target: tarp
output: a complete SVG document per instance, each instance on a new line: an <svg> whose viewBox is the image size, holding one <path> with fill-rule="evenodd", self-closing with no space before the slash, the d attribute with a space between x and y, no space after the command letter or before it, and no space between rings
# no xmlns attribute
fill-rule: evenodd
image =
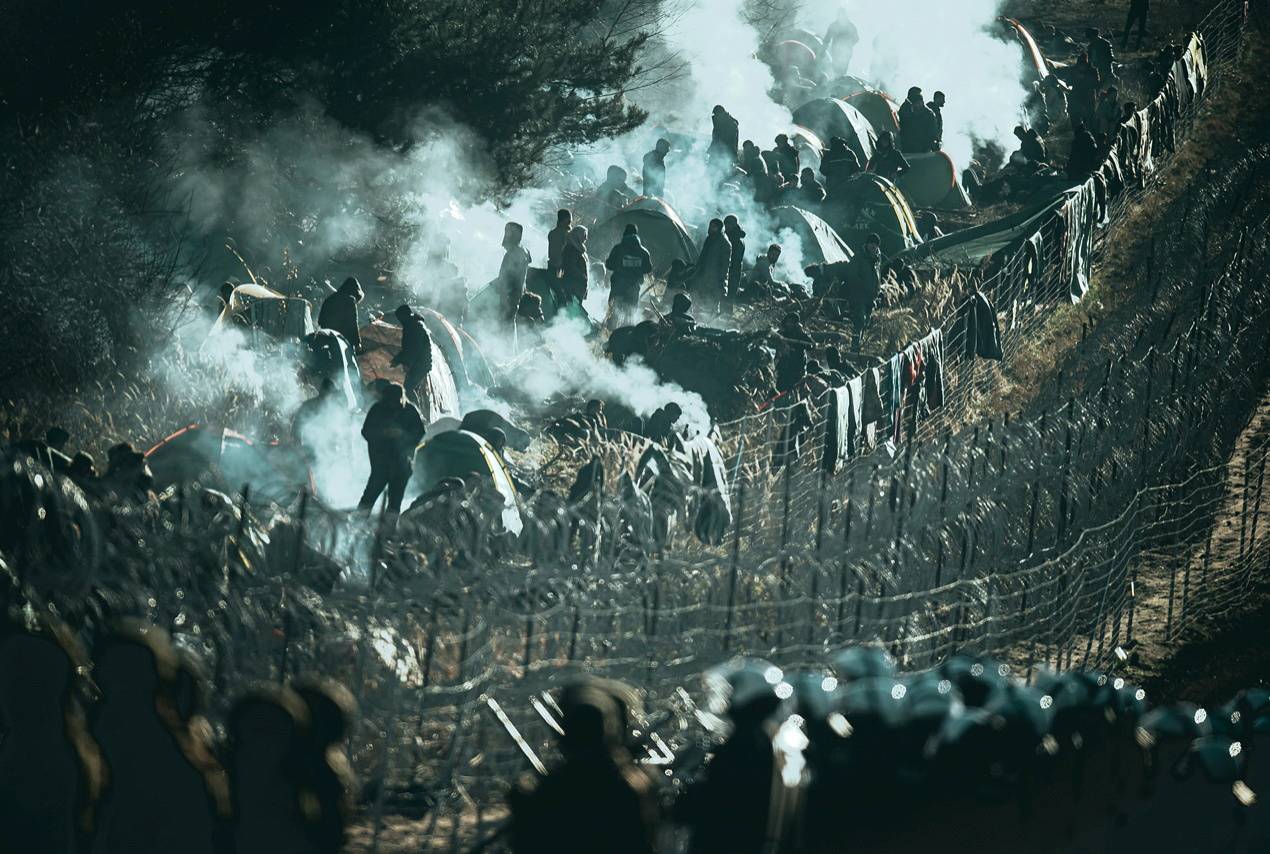
<svg viewBox="0 0 1270 854"><path fill-rule="evenodd" d="M269 288L254 284L246 284L237 286L232 292L228 305L223 309L214 326L213 331L235 324L262 331L276 338L300 338L313 332L316 328L312 318L311 305L307 300L286 296Z"/></svg>
<svg viewBox="0 0 1270 854"><path fill-rule="evenodd" d="M898 178L896 183L914 209L963 210L971 207L971 202L957 180L958 171L949 156L943 151L905 155L911 168Z"/></svg>
<svg viewBox="0 0 1270 854"><path fill-rule="evenodd" d="M1037 43L1028 29L1016 19L1003 16L997 19L1007 26L1016 35L1024 54L1028 75L1024 82L1028 83L1044 80L1050 74L1050 68Z"/></svg>
<svg viewBox="0 0 1270 854"><path fill-rule="evenodd" d="M855 106L837 98L822 98L808 102L797 109L793 115L795 122L810 129L820 136L826 147L834 137L842 137L863 166L872 158L876 144L877 133L870 122Z"/></svg>
<svg viewBox="0 0 1270 854"><path fill-rule="evenodd" d="M364 381L383 379L404 384L405 376L401 367L390 364L401 348L402 328L376 319L360 330L364 351L357 356ZM428 422L447 416L457 417L459 413L458 392L453 373L444 352L438 345L436 336L430 333L432 352L432 368L423 384L423 397L427 411L421 413Z"/></svg>
<svg viewBox="0 0 1270 854"><path fill-rule="evenodd" d="M778 232L787 229L791 230L800 238L804 265L816 263L833 263L850 260L853 254L848 245L829 224L814 213L792 206L783 206L772 209L771 213L778 226Z"/></svg>
<svg viewBox="0 0 1270 854"><path fill-rule="evenodd" d="M642 196L630 203L611 218L595 227L588 238L589 253L600 261L606 258L609 252L621 239L626 225L634 224L638 227L641 241L650 254L655 272L661 273L667 270L676 258L690 264L695 262L696 251L687 227L671 206L661 199Z"/></svg>
<svg viewBox="0 0 1270 854"><path fill-rule="evenodd" d="M1066 201L1067 195L1060 195L1040 205L990 223L959 231L921 244L899 256L911 266L920 268L938 266L969 268L975 266L986 257L1025 240L1038 229Z"/></svg>
<svg viewBox="0 0 1270 854"><path fill-rule="evenodd" d="M877 134L887 130L898 137L899 125L897 112L899 105L883 93L871 90L867 90L845 96L842 99L859 111L869 122Z"/></svg>
<svg viewBox="0 0 1270 854"><path fill-rule="evenodd" d="M914 216L906 198L893 183L883 177L870 173L863 173L852 178L847 186L846 195L850 201L846 208L828 208L825 212L827 220L849 245L856 246L870 233L877 233L881 239L884 256L888 257L901 253L921 243Z"/></svg>
<svg viewBox="0 0 1270 854"><path fill-rule="evenodd" d="M516 488L503 462L486 440L474 433L460 429L443 432L427 439L418 447L415 459L413 485L425 493L447 477L461 478L469 488L479 483L494 489L502 498L501 522L504 530L519 535L523 526Z"/></svg>

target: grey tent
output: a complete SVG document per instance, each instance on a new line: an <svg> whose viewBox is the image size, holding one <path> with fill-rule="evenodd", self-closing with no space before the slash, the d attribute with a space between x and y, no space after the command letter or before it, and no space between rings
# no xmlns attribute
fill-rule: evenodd
<svg viewBox="0 0 1270 854"><path fill-rule="evenodd" d="M1070 194L1064 193L1040 205L983 225L959 231L922 244L902 253L898 256L914 267L973 267L986 258L1012 245L1020 243L1038 231L1041 225L1065 203Z"/></svg>
<svg viewBox="0 0 1270 854"><path fill-rule="evenodd" d="M770 211L776 223L778 233L787 229L794 232L801 240L804 265L816 263L833 263L850 260L853 254L848 245L829 224L815 214L794 206L781 206Z"/></svg>
<svg viewBox="0 0 1270 854"><path fill-rule="evenodd" d="M795 111L793 116L796 123L811 130L819 136L826 146L834 136L843 138L859 160L862 167L872 158L878 134L870 122L854 105L837 98L822 98L805 103Z"/></svg>
<svg viewBox="0 0 1270 854"><path fill-rule="evenodd" d="M914 209L955 210L964 210L973 206L958 180L958 171L951 159L944 151L905 155L911 168L898 178L896 183Z"/></svg>
<svg viewBox="0 0 1270 854"><path fill-rule="evenodd" d="M650 254L656 273L668 270L674 260L679 259L690 264L696 259L696 250L687 228L673 208L661 199L641 195L608 220L596 226L588 238L589 250L593 257L602 259L622 238L625 227L629 224L637 225L641 241Z"/></svg>

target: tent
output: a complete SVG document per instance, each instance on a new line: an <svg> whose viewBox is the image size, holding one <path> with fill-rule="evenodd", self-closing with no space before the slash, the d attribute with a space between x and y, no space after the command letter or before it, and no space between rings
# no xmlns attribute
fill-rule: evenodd
<svg viewBox="0 0 1270 854"><path fill-rule="evenodd" d="M159 491L214 474L228 490L237 491L247 484L257 499L284 502L295 496L300 488L309 483L308 471L300 454L279 445L261 445L232 430L191 423L166 437L145 452L146 461L154 476L155 488Z"/></svg>
<svg viewBox="0 0 1270 854"><path fill-rule="evenodd" d="M358 364L364 379L368 382L379 380L404 383L405 375L401 367L391 365L392 360L401 349L402 329L378 319L360 329L364 351L358 355ZM457 388L452 370L443 350L438 345L437 336L430 334L432 350L432 368L420 390L427 410L421 413L427 422L446 416L457 416L459 409Z"/></svg>
<svg viewBox="0 0 1270 854"><path fill-rule="evenodd" d="M301 338L313 332L316 327L312 318L311 305L307 300L286 296L269 288L256 284L243 284L233 290L228 304L222 311L213 328L213 332L229 326L235 325L261 331L275 338Z"/></svg>
<svg viewBox="0 0 1270 854"><path fill-rule="evenodd" d="M1023 50L1027 77L1025 81L1029 86L1032 81L1043 81L1051 72L1050 67L1043 55L1035 39L1027 28L1017 20L1009 17L1001 16L998 21L1014 34Z"/></svg>
<svg viewBox="0 0 1270 854"><path fill-rule="evenodd" d="M829 224L815 214L794 206L783 206L772 209L771 213L777 225L778 232L788 229L794 232L801 240L804 266L815 263L832 263L850 260L853 253L846 243Z"/></svg>
<svg viewBox="0 0 1270 854"><path fill-rule="evenodd" d="M341 334L328 329L319 329L304 340L307 348L306 367L315 376L332 381L350 409L358 407L362 390L361 374L354 351Z"/></svg>
<svg viewBox="0 0 1270 854"><path fill-rule="evenodd" d="M878 134L869 120L852 104L837 98L822 98L805 103L795 111L793 116L796 123L810 129L821 137L826 146L833 137L842 137L863 166L872 158Z"/></svg>
<svg viewBox="0 0 1270 854"><path fill-rule="evenodd" d="M912 210L904 196L891 181L871 173L861 173L850 180L846 193L849 203L844 207L828 207L824 212L830 224L849 245L856 246L870 233L877 233L881 239L883 254L887 257L901 253L921 243L921 239Z"/></svg>
<svg viewBox="0 0 1270 854"><path fill-rule="evenodd" d="M825 141L818 135L809 129L795 123L788 132L789 141L799 150L801 167L818 168L826 147Z"/></svg>
<svg viewBox="0 0 1270 854"><path fill-rule="evenodd" d="M523 526L516 488L502 460L485 439L467 430L458 429L440 433L426 440L418 447L415 459L413 485L425 493L446 478L453 477L462 479L468 487L480 484L493 489L502 499L501 521L503 529L514 534L519 534Z"/></svg>
<svg viewBox="0 0 1270 854"><path fill-rule="evenodd" d="M840 98L852 106L868 120L877 135L886 130L898 136L899 124L897 112L899 105L884 93L874 90L864 90Z"/></svg>
<svg viewBox="0 0 1270 854"><path fill-rule="evenodd" d="M641 240L651 256L655 272L665 272L676 258L690 264L695 261L697 253L687 227L669 204L658 198L642 196L630 203L611 218L595 227L588 238L589 251L593 258L602 261L608 253L621 239L626 225L635 224L638 228Z"/></svg>
<svg viewBox="0 0 1270 854"><path fill-rule="evenodd" d="M973 205L958 181L958 171L951 159L944 151L935 152L905 155L911 168L900 177L896 183L913 208L925 208L937 210L965 210Z"/></svg>
<svg viewBox="0 0 1270 854"><path fill-rule="evenodd" d="M963 230L929 241L901 254L901 258L914 267L954 266L969 267L975 266L985 258L1026 239L1038 231L1042 223L1067 201L1070 193L1062 193L1040 205L983 225Z"/></svg>
<svg viewBox="0 0 1270 854"><path fill-rule="evenodd" d="M426 308L417 311L422 317L432 339L445 355L458 389L463 390L476 386L489 387L496 385L493 373L476 343L468 333L440 312Z"/></svg>

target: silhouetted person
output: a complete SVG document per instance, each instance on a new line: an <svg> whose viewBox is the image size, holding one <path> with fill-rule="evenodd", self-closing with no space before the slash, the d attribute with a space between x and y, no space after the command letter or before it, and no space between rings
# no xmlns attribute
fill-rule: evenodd
<svg viewBox="0 0 1270 854"><path fill-rule="evenodd" d="M1109 140L1114 140L1118 128L1122 121L1122 106L1119 100L1119 91L1117 87L1111 86L1100 97L1095 117L1094 129L1097 134Z"/></svg>
<svg viewBox="0 0 1270 854"><path fill-rule="evenodd" d="M307 708L299 696L289 689L264 685L238 701L231 710L227 723L229 741L227 762L233 798L233 815L235 854L307 854L313 850L303 804L311 795L303 786L304 765L303 758L309 723Z"/></svg>
<svg viewBox="0 0 1270 854"><path fill-rule="evenodd" d="M849 147L845 139L835 137L830 140L830 148L822 160L820 167L821 174L825 177L825 190L827 199L830 203L839 204L845 200L847 184L862 170L857 156Z"/></svg>
<svg viewBox="0 0 1270 854"><path fill-rule="evenodd" d="M686 293L676 293L672 303L672 309L667 318L675 332L682 334L688 334L696 331L696 322L691 314L692 300Z"/></svg>
<svg viewBox="0 0 1270 854"><path fill-rule="evenodd" d="M690 289L692 280L695 273L695 267L676 257L672 262L666 278L666 285L667 291L684 290Z"/></svg>
<svg viewBox="0 0 1270 854"><path fill-rule="evenodd" d="M772 740L774 729L771 719L781 702L762 674L746 669L731 675L732 697L727 713L733 724L732 734L715 752L702 778L687 790L676 805L677 819L691 827L690 854L755 854L767 850L768 821L774 784L775 756Z"/></svg>
<svg viewBox="0 0 1270 854"><path fill-rule="evenodd" d="M666 168L665 159L671 148L669 141L665 139L659 139L655 145L654 149L644 155L642 166L643 195L664 198L666 183Z"/></svg>
<svg viewBox="0 0 1270 854"><path fill-rule="evenodd" d="M783 249L777 244L770 244L766 252L759 256L756 261L754 270L752 274L752 280L760 292L771 288L775 283L773 272L775 266L779 260Z"/></svg>
<svg viewBox="0 0 1270 854"><path fill-rule="evenodd" d="M130 622L118 628L95 646L93 676L102 698L92 715L91 730L101 748L107 768L107 787L99 812L93 850L97 854L167 854L177 851L212 854L217 817L210 804L202 770L195 767L182 749L179 721L166 688L176 674L176 658L166 633L155 626Z"/></svg>
<svg viewBox="0 0 1270 854"><path fill-rule="evenodd" d="M1020 148L1018 154L1030 164L1043 164L1048 162L1048 157L1044 141L1034 129L1025 128L1021 125L1014 128L1014 136L1020 141Z"/></svg>
<svg viewBox="0 0 1270 854"><path fill-rule="evenodd" d="M726 175L738 161L739 133L739 123L722 105L716 105L712 112L712 137L707 156L713 170L718 174Z"/></svg>
<svg viewBox="0 0 1270 854"><path fill-rule="evenodd" d="M555 279L559 277L562 261L563 251L567 243L572 227L572 213L568 210L562 209L557 212L557 222L555 227L548 232L547 239L547 268L550 279Z"/></svg>
<svg viewBox="0 0 1270 854"><path fill-rule="evenodd" d="M789 141L788 135L782 133L776 136L774 152L779 171L785 181L796 181L801 170L799 150Z"/></svg>
<svg viewBox="0 0 1270 854"><path fill-rule="evenodd" d="M362 345L357 310L357 305L364 299L364 293L357 278L350 276L342 284L338 290L323 301L318 318L318 327L340 333L355 351L360 351Z"/></svg>
<svg viewBox="0 0 1270 854"><path fill-rule="evenodd" d="M562 699L564 735L560 737L562 763L541 779L524 778L508 797L513 819L512 850L519 854L595 854L602 851L618 854L647 854L654 851L657 810L649 779L635 766L622 743L618 720L620 716L613 698L597 688L585 687L570 689Z"/></svg>
<svg viewBox="0 0 1270 854"><path fill-rule="evenodd" d="M1096 28L1087 28L1084 33L1087 40L1087 51L1091 63L1098 72L1104 82L1110 82L1114 77L1115 55L1112 43Z"/></svg>
<svg viewBox="0 0 1270 854"><path fill-rule="evenodd" d="M695 266L695 276L692 289L696 292L698 302L702 302L716 312L726 296L727 281L731 262L731 247L723 229L723 220L715 218L709 222L707 234Z"/></svg>
<svg viewBox="0 0 1270 854"><path fill-rule="evenodd" d="M73 455L67 474L78 482L94 480L98 477L94 459L89 453L82 450Z"/></svg>
<svg viewBox="0 0 1270 854"><path fill-rule="evenodd" d="M611 209L610 213L620 209L628 204L636 196L633 190L627 183L628 173L622 167L615 165L610 165L607 169L605 181L596 190L602 203Z"/></svg>
<svg viewBox="0 0 1270 854"><path fill-rule="evenodd" d="M1099 164L1098 160L1099 154L1097 142L1085 125L1081 122L1075 129L1070 154L1066 169L1067 176L1071 179L1083 179L1095 170Z"/></svg>
<svg viewBox="0 0 1270 854"><path fill-rule="evenodd" d="M638 318L639 299L646 276L652 272L651 257L640 241L637 226L632 223L625 226L623 238L610 252L606 262L606 268L610 273L610 311L618 327L633 322Z"/></svg>
<svg viewBox="0 0 1270 854"><path fill-rule="evenodd" d="M944 134L944 121L942 111L946 103L946 94L941 91L936 91L931 102L928 102L927 107L931 110L935 117L935 138L932 150L937 151L942 149Z"/></svg>
<svg viewBox="0 0 1270 854"><path fill-rule="evenodd" d="M920 87L911 87L908 93L907 99L898 111L900 127L900 149L906 153L914 153L929 152L934 148L937 135L935 114L926 104Z"/></svg>
<svg viewBox="0 0 1270 854"><path fill-rule="evenodd" d="M1093 122L1096 109L1097 98L1101 83L1101 76L1091 62L1087 53L1083 53L1069 71L1069 80L1071 87L1071 93L1068 98L1068 113L1073 125L1084 124L1089 125Z"/></svg>
<svg viewBox="0 0 1270 854"><path fill-rule="evenodd" d="M417 408L405 398L402 386L392 382L384 388L380 400L370 408L362 428L362 435L367 441L371 470L359 507L363 511L371 510L382 493L387 488L389 513L399 513L405 490L412 472L415 449L425 433L425 426Z"/></svg>
<svg viewBox="0 0 1270 854"><path fill-rule="evenodd" d="M740 158L740 167L749 174L753 174L754 170L760 168L766 172L766 164L762 162L762 155L761 151L752 141L747 139L742 143Z"/></svg>
<svg viewBox="0 0 1270 854"><path fill-rule="evenodd" d="M189 649L176 649L176 670L171 680L161 686L163 700L160 704L161 715L168 724L182 752L190 763L202 776L206 798L214 820L214 850L218 852L233 851L228 780L228 775L215 754L215 735L211 725L205 716L209 693L209 675L202 659Z"/></svg>
<svg viewBox="0 0 1270 854"><path fill-rule="evenodd" d="M580 304L586 301L588 293L590 261L586 243L589 234L585 226L574 226L569 234L569 238L562 251L559 283L561 290L566 297L575 300Z"/></svg>
<svg viewBox="0 0 1270 854"><path fill-rule="evenodd" d="M1129 42L1130 34L1134 25L1138 25L1136 49L1141 50L1148 23L1150 8L1150 0L1130 0L1129 9L1122 40L1122 50L1127 50Z"/></svg>
<svg viewBox="0 0 1270 854"><path fill-rule="evenodd" d="M863 334L868 324L881 287L880 271L881 255L881 243L878 235L870 234L866 238L859 252L850 261L842 288L842 295L846 302L848 313L855 331L853 347L856 351L860 350Z"/></svg>
<svg viewBox="0 0 1270 854"><path fill-rule="evenodd" d="M73 693L76 663L66 648L48 634L34 634L0 627L0 853L19 854L30 852L69 854L83 850L80 841L90 829L101 780L100 754L88 734Z"/></svg>
<svg viewBox="0 0 1270 854"><path fill-rule="evenodd" d="M799 314L795 311L790 311L783 316L778 331L784 346L775 363L776 375L776 389L780 392L788 392L797 387L806 376L807 362L807 351L815 345L804 329Z"/></svg>
<svg viewBox="0 0 1270 854"><path fill-rule="evenodd" d="M742 273L744 261L745 247L744 239L746 235L735 215L729 215L724 218L724 232L730 243L730 252L729 269L727 283L727 295L732 299L737 299L742 289Z"/></svg>
<svg viewBox="0 0 1270 854"><path fill-rule="evenodd" d="M423 319L407 305L402 305L395 310L394 315L402 329L402 343L400 349L391 361L391 366L402 366L404 373L404 387L410 395L418 394L419 390L432 368L432 350L431 339Z"/></svg>
<svg viewBox="0 0 1270 854"><path fill-rule="evenodd" d="M521 298L524 294L527 274L531 259L530 253L521 245L523 234L523 226L514 222L508 222L505 227L502 243L505 252L496 281L496 286L501 299L502 317L505 323L513 323Z"/></svg>
<svg viewBox="0 0 1270 854"><path fill-rule="evenodd" d="M874 153L867 166L867 171L885 178L893 182L910 168L908 161L894 144L894 135L889 131L882 131L879 135L877 144ZM830 196L832 202L833 192L830 187Z"/></svg>
<svg viewBox="0 0 1270 854"><path fill-rule="evenodd" d="M817 179L814 170L810 167L806 167L801 170L797 195L797 204L814 211L826 200L826 189ZM859 172L858 160L856 160L855 171Z"/></svg>
<svg viewBox="0 0 1270 854"><path fill-rule="evenodd" d="M124 442L112 446L108 451L108 468L104 479L109 487L122 497L143 499L147 497L154 481L153 474L149 468L144 454L135 450L130 443Z"/></svg>
<svg viewBox="0 0 1270 854"><path fill-rule="evenodd" d="M326 679L310 678L296 681L292 687L306 705L309 716L308 740L303 749L301 783L314 797L316 812L306 816L312 851L316 854L338 854L344 847L346 826L353 809L352 799L355 780L351 764L344 744L356 714L357 705L351 693L341 684Z"/></svg>

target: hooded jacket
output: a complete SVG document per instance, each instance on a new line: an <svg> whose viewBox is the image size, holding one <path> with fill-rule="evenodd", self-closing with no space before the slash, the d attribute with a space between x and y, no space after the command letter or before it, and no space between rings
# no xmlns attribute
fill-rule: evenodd
<svg viewBox="0 0 1270 854"><path fill-rule="evenodd" d="M324 300L319 312L318 323L319 327L337 332L355 349L360 349L361 343L357 312L357 303L363 298L363 292L358 282L350 278L339 289Z"/></svg>

